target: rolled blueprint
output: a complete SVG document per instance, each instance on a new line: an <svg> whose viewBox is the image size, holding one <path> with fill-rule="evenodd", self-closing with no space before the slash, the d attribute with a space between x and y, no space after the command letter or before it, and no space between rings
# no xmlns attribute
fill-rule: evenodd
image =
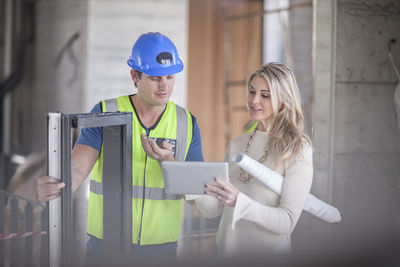
<svg viewBox="0 0 400 267"><path fill-rule="evenodd" d="M281 196L283 184L283 177L279 174L248 156L242 153L233 156L231 160L244 170L267 186L273 191ZM313 215L325 221L331 223L338 222L342 219L340 213L338 209L320 200L311 194L309 194L306 200L305 205L303 209Z"/></svg>

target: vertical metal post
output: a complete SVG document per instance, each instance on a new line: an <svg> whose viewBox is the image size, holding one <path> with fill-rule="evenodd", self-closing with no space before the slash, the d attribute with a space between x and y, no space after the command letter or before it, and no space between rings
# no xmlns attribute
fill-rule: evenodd
<svg viewBox="0 0 400 267"><path fill-rule="evenodd" d="M65 186L61 193L62 194L61 201L61 208L62 212L61 217L62 222L61 233L62 262L62 266L74 266L73 241L73 235L72 228L73 224L72 205L72 169L71 162L72 140L72 133L71 131L72 127L71 116L67 115L63 115L61 118L61 159L62 157L61 166L61 179L65 184Z"/></svg>
<svg viewBox="0 0 400 267"><path fill-rule="evenodd" d="M49 113L48 116L48 175L57 178L61 177L61 145L59 141L61 138L61 113ZM57 198L49 202L49 232L49 265L52 267L61 267L61 199ZM46 257L42 254L42 260L45 260ZM42 240L44 239L42 236Z"/></svg>
<svg viewBox="0 0 400 267"><path fill-rule="evenodd" d="M12 196L11 201L11 206L10 204L11 212L11 232L14 233L18 233L18 223L19 225L18 218L18 201L19 200ZM18 239L11 239L11 267L18 266Z"/></svg>
<svg viewBox="0 0 400 267"><path fill-rule="evenodd" d="M124 259L130 255L130 248L132 244L132 113L126 113L125 116L126 121L124 125L122 125L122 151L123 159L122 173L123 177L122 184L123 191L122 214L122 229L123 233L122 239L123 249L123 253Z"/></svg>
<svg viewBox="0 0 400 267"><path fill-rule="evenodd" d="M122 243L122 190L122 179L121 171L123 166L121 148L122 150L121 127L117 126L112 127L103 127L103 177L102 181L103 185L103 221L104 243L104 252L107 253L107 258L121 259L123 246Z"/></svg>
<svg viewBox="0 0 400 267"><path fill-rule="evenodd" d="M29 202L28 201L25 207L25 232L33 232L34 228L33 225L33 207L31 203ZM24 266L33 266L32 256L33 248L33 238L34 237L30 236L25 238L25 261L23 265Z"/></svg>
<svg viewBox="0 0 400 267"><path fill-rule="evenodd" d="M121 126L103 127L103 217L104 245L105 251L113 258L121 259L126 258L129 254L129 248L131 244L131 225L132 227L131 201L132 197L131 192L132 185L131 164L131 126Z"/></svg>
<svg viewBox="0 0 400 267"><path fill-rule="evenodd" d="M200 251L199 255L200 257L204 255L205 257L206 253L205 247L206 235L206 219L204 216L200 216L199 219L199 241L200 245L199 247Z"/></svg>
<svg viewBox="0 0 400 267"><path fill-rule="evenodd" d="M190 204L185 201L184 202L184 226L183 230L184 234L183 236L184 238L184 242L187 252L186 250L185 256L189 257L192 256L192 249L193 251L192 243L193 217L193 208Z"/></svg>
<svg viewBox="0 0 400 267"><path fill-rule="evenodd" d="M1 190L0 193L0 233L3 234L5 233L5 224L4 220L5 214L5 210L4 208L6 203L5 200L5 195ZM4 252L5 246L5 240L0 240L0 265L6 264L5 263L5 250ZM1 175L0 177L1 179Z"/></svg>
<svg viewBox="0 0 400 267"><path fill-rule="evenodd" d="M48 233L47 235L42 235L40 236L41 244L40 266L49 266L49 239L49 224L48 209L46 206L41 212L41 231L47 231Z"/></svg>
<svg viewBox="0 0 400 267"><path fill-rule="evenodd" d="M123 222L122 229L123 237L122 235L123 249L123 257L126 258L130 255L130 247L132 244L132 114L130 113L125 115L126 123L122 127L122 150L123 160L122 173L123 177L122 181L123 193Z"/></svg>
<svg viewBox="0 0 400 267"><path fill-rule="evenodd" d="M15 1L11 0L6 0L4 6L5 14L4 23L4 47L3 64L4 64L2 76L7 78L10 74L12 69L13 33L13 2L15 5ZM10 92L3 97L0 97L0 102L1 100L0 106L2 109L0 113L2 125L1 124L2 130L0 128L2 140L0 140L0 151L7 155L10 151L10 132L11 118L10 120L11 112L11 97Z"/></svg>

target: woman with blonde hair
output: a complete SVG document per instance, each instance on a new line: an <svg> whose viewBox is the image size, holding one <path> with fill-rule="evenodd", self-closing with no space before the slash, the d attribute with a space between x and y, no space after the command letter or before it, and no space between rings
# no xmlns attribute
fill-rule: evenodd
<svg viewBox="0 0 400 267"><path fill-rule="evenodd" d="M217 186L206 184L205 191L207 195L196 199L196 204L203 215L207 217L216 217L222 213L217 235L217 245L219 254L224 256L272 254L290 251L290 237L302 211L306 199L311 187L313 174L312 153L311 141L303 131L303 116L300 95L294 74L286 65L279 63L268 63L252 74L247 81L247 107L256 127L245 134L231 140L225 155L225 161L229 162L230 183L216 178ZM238 153L244 153L283 176L284 180L281 195L275 193L255 178L249 175L232 162L232 156Z"/></svg>

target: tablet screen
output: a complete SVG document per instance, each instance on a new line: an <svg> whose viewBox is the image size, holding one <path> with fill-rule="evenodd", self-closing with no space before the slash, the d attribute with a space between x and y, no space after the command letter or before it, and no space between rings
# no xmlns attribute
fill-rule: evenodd
<svg viewBox="0 0 400 267"><path fill-rule="evenodd" d="M187 162L165 161L161 163L164 180L165 192L168 194L198 194L200 195L204 194L204 184L215 184L214 177L218 177L227 181L229 176L228 169L228 162Z"/></svg>

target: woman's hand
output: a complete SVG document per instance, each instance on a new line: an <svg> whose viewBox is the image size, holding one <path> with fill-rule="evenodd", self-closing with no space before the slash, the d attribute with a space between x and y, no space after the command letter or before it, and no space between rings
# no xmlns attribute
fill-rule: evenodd
<svg viewBox="0 0 400 267"><path fill-rule="evenodd" d="M221 201L223 205L231 207L233 207L236 205L236 201L239 190L234 186L230 183L223 180L217 177L213 179L216 181L217 185L206 184L205 187L205 193L212 196L216 197L219 201Z"/></svg>

